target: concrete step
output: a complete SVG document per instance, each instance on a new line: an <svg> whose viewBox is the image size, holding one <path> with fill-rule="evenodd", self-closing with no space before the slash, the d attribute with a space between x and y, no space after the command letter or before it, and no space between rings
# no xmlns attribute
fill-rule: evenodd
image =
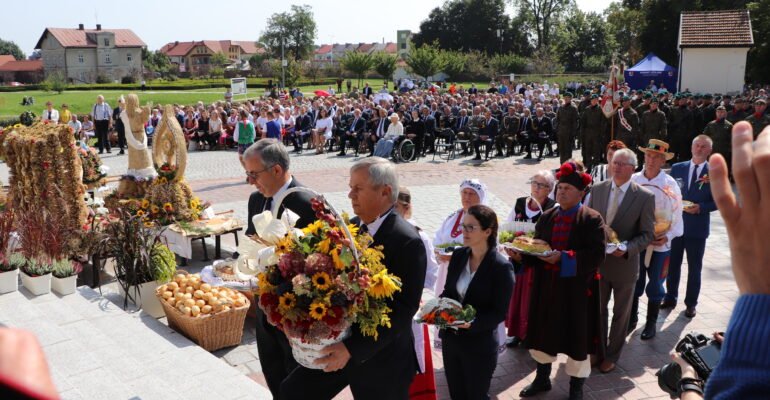
<svg viewBox="0 0 770 400"><path fill-rule="evenodd" d="M92 289L81 286L75 294L61 297L55 294L33 296L23 288L16 292L0 295L0 324L28 330L36 334L46 355L56 385L63 399L234 399L271 399L268 390L162 323L143 313L128 313Z"/></svg>

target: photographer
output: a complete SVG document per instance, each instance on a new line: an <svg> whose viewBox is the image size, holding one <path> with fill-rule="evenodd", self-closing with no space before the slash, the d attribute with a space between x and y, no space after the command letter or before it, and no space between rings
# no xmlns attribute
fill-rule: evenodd
<svg viewBox="0 0 770 400"><path fill-rule="evenodd" d="M770 335L770 276L765 265L770 258L770 249L766 244L766 239L770 233L770 210L766 206L770 192L770 127L764 129L754 143L751 124L742 121L734 125L732 133L732 170L741 200L739 204L729 182L726 162L720 154L713 155L710 160L711 186L712 192L727 229L734 275L741 295L735 305L721 350L719 363L709 377L705 390L705 399L746 399L765 398L770 391L770 356L766 340ZM681 365L683 378L687 376L698 378L689 364L680 362L679 354L673 354L674 360ZM704 398L697 389L681 392L681 398L686 400Z"/></svg>

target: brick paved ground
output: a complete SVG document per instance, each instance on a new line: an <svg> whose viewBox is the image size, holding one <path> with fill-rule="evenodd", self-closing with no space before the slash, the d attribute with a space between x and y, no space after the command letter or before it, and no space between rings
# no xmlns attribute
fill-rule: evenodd
<svg viewBox="0 0 770 400"><path fill-rule="evenodd" d="M658 387L654 373L669 360L668 354L681 336L690 331L709 333L725 328L738 293L730 269L729 252L724 225L718 213L712 215L712 232L707 244L703 273L703 285L697 317L691 320L684 317L682 305L670 312L661 312L659 319L660 334L654 339L643 343L639 338L640 328L631 336L616 370L609 374L601 374L595 369L586 384L587 398L604 399L623 398L627 399L668 398ZM416 222L431 235L449 213L459 207L458 185L463 178L477 177L489 186L490 204L503 219L517 197L527 194L528 186L525 182L535 171L545 168L552 169L558 167L558 159L547 159L540 163L522 160L518 157L479 163L463 158L449 162L424 160L398 166L401 183L412 190ZM213 204L216 211L233 209L238 217L245 219L247 199L253 188L245 184L245 177L233 151L190 153L186 177L197 195ZM350 210L346 197L348 169L355 159L352 155L344 157L304 154L292 157L292 169L296 178L307 186L324 193L335 206L345 210ZM523 349L509 349L500 355L492 383L491 394L498 399L518 398L518 392L534 378L534 363ZM214 353L257 382L263 383L254 336L253 320L248 320L241 346ZM554 390L541 398L565 398L569 380L564 371L564 360L560 358L560 364L554 366ZM440 351L434 351L434 364L441 399L448 398ZM126 157L112 154L103 160L112 168L111 174L119 174L125 170ZM0 163L0 179L7 182L7 168ZM232 249L232 239L224 237L223 246ZM198 261L191 264L190 270L200 269L204 264ZM646 304L643 296L640 313L643 321ZM202 254L197 244L194 249L194 257L200 258ZM680 292L686 287L686 272L682 278ZM351 398L346 390L338 398Z"/></svg>

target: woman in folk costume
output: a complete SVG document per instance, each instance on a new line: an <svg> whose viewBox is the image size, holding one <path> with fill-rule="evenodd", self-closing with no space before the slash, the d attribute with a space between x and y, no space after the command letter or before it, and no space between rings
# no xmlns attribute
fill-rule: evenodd
<svg viewBox="0 0 770 400"><path fill-rule="evenodd" d="M526 337L531 289L534 275L534 271L531 266L516 262L511 259L514 267L515 277L515 282L505 323L509 339L507 347L517 347ZM555 207L555 201L549 198L549 194L555 186L555 177L549 170L540 170L530 178L531 195L518 198L506 221L511 222L515 221L520 222L537 223L543 212ZM511 250L507 249L508 257L512 256Z"/></svg>
<svg viewBox="0 0 770 400"><path fill-rule="evenodd" d="M589 355L595 353L599 344L601 330L599 284L599 268L605 257L605 234L603 221L599 213L582 205L581 201L585 188L592 181L589 175L578 171L574 162L564 163L556 175L559 180L556 200L559 206L545 212L537 222L535 238L548 242L554 251L546 256L535 257L514 253L512 257L515 261L530 265L535 270L531 297L526 345L537 364L536 379L519 393L523 397L530 397L551 389L550 375L551 366L559 353L567 354L566 372L570 377L569 399L582 399L582 387L591 370Z"/></svg>
<svg viewBox="0 0 770 400"><path fill-rule="evenodd" d="M433 367L432 352L430 345L427 325L413 322L412 327L414 339L416 356L420 370L413 380L409 391L411 400L436 400L436 385ZM425 247L427 264L424 288L433 291L438 271L438 267L432 242L430 238L415 222L412 218L413 209L410 191L405 187L400 187L394 210L418 229L419 235Z"/></svg>

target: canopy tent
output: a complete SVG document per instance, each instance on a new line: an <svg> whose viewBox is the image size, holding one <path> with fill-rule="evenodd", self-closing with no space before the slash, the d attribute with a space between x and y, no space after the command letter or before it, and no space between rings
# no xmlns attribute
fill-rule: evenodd
<svg viewBox="0 0 770 400"><path fill-rule="evenodd" d="M634 90L644 89L654 80L656 86L660 89L661 83L665 84L665 88L670 92L675 92L677 87L677 69L667 64L653 53L649 53L647 56L632 67L625 70L624 75L625 82Z"/></svg>

